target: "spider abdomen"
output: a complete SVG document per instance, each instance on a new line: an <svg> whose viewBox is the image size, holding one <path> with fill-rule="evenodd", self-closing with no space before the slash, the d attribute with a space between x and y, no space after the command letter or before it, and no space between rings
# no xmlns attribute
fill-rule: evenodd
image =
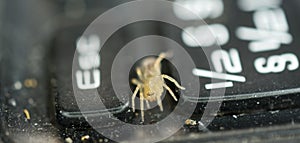
<svg viewBox="0 0 300 143"><path fill-rule="evenodd" d="M165 83L164 82L161 76L157 76L149 78L147 84L144 85L144 90L145 88L144 93L145 99L151 101L149 102L156 101L156 99L161 97L164 90L163 86L161 86Z"/></svg>

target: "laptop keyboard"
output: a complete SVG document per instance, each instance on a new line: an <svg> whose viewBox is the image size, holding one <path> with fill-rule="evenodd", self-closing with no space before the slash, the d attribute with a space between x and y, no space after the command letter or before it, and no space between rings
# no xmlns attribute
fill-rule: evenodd
<svg viewBox="0 0 300 143"><path fill-rule="evenodd" d="M85 0L73 1L65 0L45 1L31 0L27 2L4 1L0 3L1 50L0 61L2 66L0 84L1 89L0 104L0 111L1 122L0 135L2 142L114 142L108 137L96 131L122 126L119 122L110 121L105 124L101 123L96 129L86 120L91 119L100 119L112 115L111 119L138 126L154 125L169 116L180 104L190 104L196 108L175 134L161 141L166 142L276 142L284 141L297 142L299 133L300 109L299 55L298 42L299 32L298 8L299 2L295 0L285 1L276 0L263 2L248 0L225 1L221 0L175 0L175 2L189 9L202 17L217 39L202 36L207 32L200 19L183 12L175 6L171 9L166 9L167 13L154 13L159 17L174 17L183 25L184 29L162 21L148 20L134 22L118 29L108 39L99 53L100 61L99 66L101 83L97 90L106 108L99 108L94 99L80 100L75 96L74 87L80 87L78 78L74 78L73 64L78 62L74 55L78 49L80 40L84 39L88 41L86 46L97 43L97 39L92 39L83 35L88 26L100 15L113 7L127 2L121 1L112 2L104 1ZM194 62L195 68L185 70L200 83L199 96L195 97L189 95L189 92L181 91L171 82L165 81L180 101L175 101L167 92L162 101L163 111L157 106L145 111L145 119L143 123L139 108L134 112L131 106L131 96L127 96L126 100L118 99L111 82L114 61L121 49L140 37L145 37L151 35L156 35L169 38L182 47ZM161 71L179 81L185 81L179 75L179 69L169 61L176 60L176 56L162 60ZM135 70L139 63L135 63L130 69L129 73L119 73L115 76L128 75L128 85L133 93L135 88L130 79L139 77ZM135 42L140 48L129 54L136 55L147 51L145 43ZM155 43L161 46L153 50L158 54L164 51L165 47L172 47L169 42ZM206 113L209 103L219 107L217 111ZM208 124L201 118L207 114L215 118ZM89 111L83 111L78 107L78 102L87 106ZM209 50L210 46L217 44L223 49ZM189 39L189 35L195 36L202 44ZM114 25L108 23L101 28L108 29ZM128 56L124 61L135 57ZM194 85L182 85L190 88ZM218 93L224 89L224 95ZM99 79L92 78L93 83ZM102 42L100 35L98 41Z"/></svg>

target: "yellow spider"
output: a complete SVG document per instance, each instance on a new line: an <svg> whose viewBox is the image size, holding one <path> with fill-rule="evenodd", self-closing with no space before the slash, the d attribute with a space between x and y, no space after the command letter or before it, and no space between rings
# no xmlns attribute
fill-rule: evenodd
<svg viewBox="0 0 300 143"><path fill-rule="evenodd" d="M139 80L137 79L132 79L132 83L136 85L137 85L134 92L132 96L132 104L133 112L135 112L135 105L134 101L136 96L139 90L140 100L140 106L141 112L142 122L144 122L144 101L146 101L146 104L148 108L150 108L149 101L151 102L156 101L159 106L161 111L163 111L163 108L161 98L164 88L169 92L175 101L177 101L177 99L172 90L165 84L164 79L166 79L172 82L179 88L183 90L185 89L184 87L180 86L180 84L173 78L167 75L163 74L161 74L161 62L165 57L166 59L166 53L161 53L158 58L148 58L143 61L140 67L136 68L136 70Z"/></svg>

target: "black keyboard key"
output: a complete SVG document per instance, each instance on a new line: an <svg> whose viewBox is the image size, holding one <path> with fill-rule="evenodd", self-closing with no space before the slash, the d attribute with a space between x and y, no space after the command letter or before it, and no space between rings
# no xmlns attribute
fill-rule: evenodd
<svg viewBox="0 0 300 143"><path fill-rule="evenodd" d="M58 142L57 130L53 125L51 121L53 114L50 114L49 101L51 101L49 96L48 77L49 74L47 69L48 63L48 43L47 39L51 29L45 29L44 24L48 17L53 16L54 10L45 8L53 4L50 2L29 0L25 2L7 1L1 2L1 7L6 7L5 12L1 13L1 69L0 81L1 85L0 102L1 113L0 117L1 123L0 127L1 133L0 137L3 142L31 142L41 142L45 141L54 142Z"/></svg>

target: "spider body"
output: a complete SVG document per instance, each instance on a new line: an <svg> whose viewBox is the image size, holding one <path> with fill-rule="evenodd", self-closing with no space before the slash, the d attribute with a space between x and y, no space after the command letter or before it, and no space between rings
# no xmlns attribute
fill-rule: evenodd
<svg viewBox="0 0 300 143"><path fill-rule="evenodd" d="M140 105L142 120L144 123L144 101L145 101L148 108L150 108L149 101L151 102L156 101L159 106L161 111L163 111L163 105L162 107L161 97L165 88L171 95L176 102L178 100L177 99L172 90L165 84L164 79L170 80L172 82L179 88L184 90L185 88L179 85L177 81L171 77L167 75L161 73L161 61L166 57L166 53L161 53L158 58L148 58L143 61L140 67L136 68L136 71L139 79L132 79L132 83L136 85L138 85L137 86L132 96L132 105L133 111L135 111L135 107L134 100L139 90L140 100Z"/></svg>

